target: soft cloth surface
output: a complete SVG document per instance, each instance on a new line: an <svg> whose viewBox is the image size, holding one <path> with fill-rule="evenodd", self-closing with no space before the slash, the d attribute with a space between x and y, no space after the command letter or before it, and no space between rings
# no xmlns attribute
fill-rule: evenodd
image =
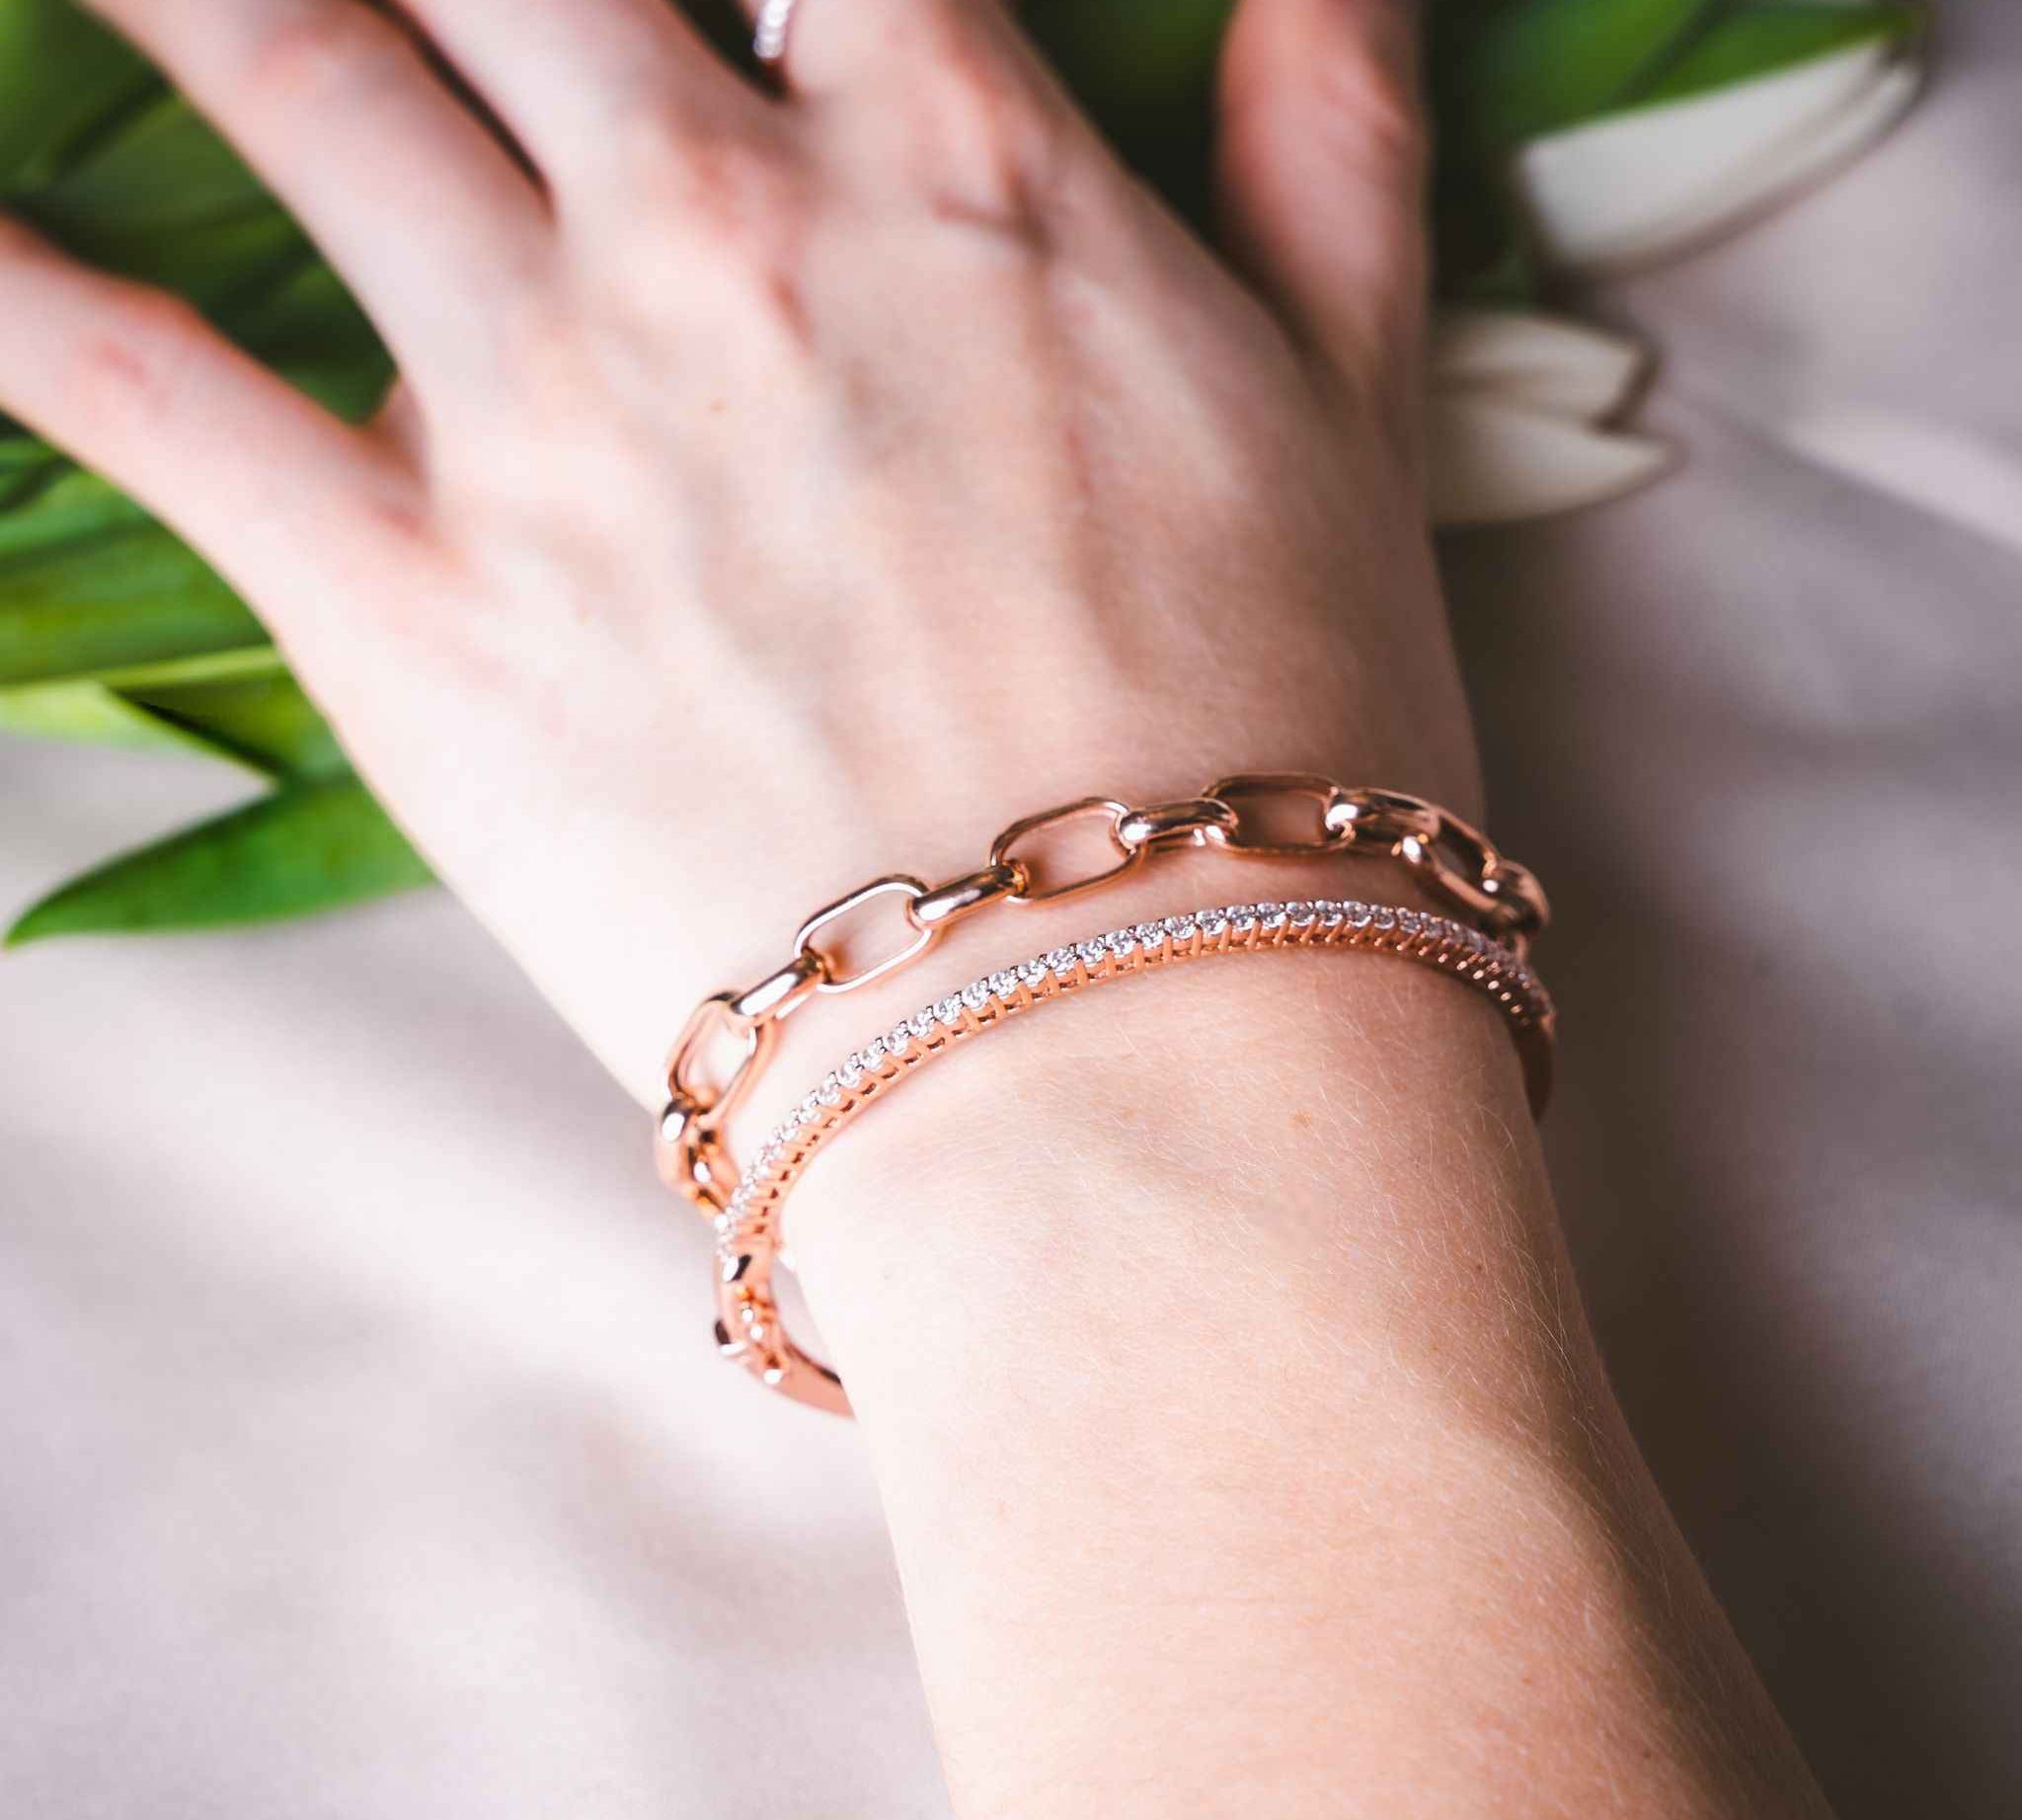
<svg viewBox="0 0 2022 1820"><path fill-rule="evenodd" d="M1586 1287L1631 1416L1717 1584L1846 1818L2022 1809L2022 987L2011 920L2022 892L2022 311L2020 8L1951 0L1933 101L1851 175L1731 246L1594 300L1667 350L1651 420L1690 447L1683 477L1600 514L1451 546L1456 616L1489 746L1496 837L1543 872L1561 911L1543 960L1567 1012L1566 1076L1549 1132ZM0 962L0 1809L65 1818L720 1816L755 1796L777 1820L908 1820L947 1813L874 1493L851 1427L764 1399L707 1345L704 1230L651 1181L641 1119L449 901L424 896L310 927L153 942L49 944ZM0 752L0 901L231 796L212 769L13 744Z"/></svg>

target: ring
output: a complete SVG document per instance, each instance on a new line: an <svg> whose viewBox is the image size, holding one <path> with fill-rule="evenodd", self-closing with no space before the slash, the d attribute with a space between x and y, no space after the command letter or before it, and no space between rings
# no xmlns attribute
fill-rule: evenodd
<svg viewBox="0 0 2022 1820"><path fill-rule="evenodd" d="M788 30L797 0L762 0L755 18L753 44L754 55L762 64L775 65L782 61L786 50Z"/></svg>

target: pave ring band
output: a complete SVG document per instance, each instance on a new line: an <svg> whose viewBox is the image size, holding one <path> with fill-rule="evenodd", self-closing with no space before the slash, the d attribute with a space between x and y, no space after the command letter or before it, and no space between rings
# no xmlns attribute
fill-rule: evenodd
<svg viewBox="0 0 2022 1820"><path fill-rule="evenodd" d="M786 50L789 26L796 6L796 0L761 0L754 20L753 52L759 63L775 67L783 61Z"/></svg>

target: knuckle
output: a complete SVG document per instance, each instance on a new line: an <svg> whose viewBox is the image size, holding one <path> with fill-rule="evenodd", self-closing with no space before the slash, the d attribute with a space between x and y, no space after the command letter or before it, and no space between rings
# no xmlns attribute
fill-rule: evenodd
<svg viewBox="0 0 2022 1820"><path fill-rule="evenodd" d="M280 104L316 96L367 77L401 46L397 31L379 16L350 0L309 0L309 4L293 5L256 31L246 47L243 79L253 91Z"/></svg>
<svg viewBox="0 0 2022 1820"><path fill-rule="evenodd" d="M1315 117L1347 159L1386 176L1412 176L1421 170L1430 155L1430 137L1423 108L1390 68L1364 60L1343 58L1319 60L1309 74L1315 89Z"/></svg>
<svg viewBox="0 0 2022 1820"><path fill-rule="evenodd" d="M1043 251L1050 245L1059 219L1066 210L1077 161L1071 156L1066 133L1052 111L1000 82L964 84L939 99L924 150L935 213L943 218L963 222L1027 250Z"/></svg>
<svg viewBox="0 0 2022 1820"><path fill-rule="evenodd" d="M1278 83L1255 81L1226 86L1216 99L1222 142L1239 161L1278 159L1294 147L1308 160L1333 165L1351 176L1376 179L1397 188L1415 183L1431 158L1431 131L1424 107L1394 66L1370 54L1315 57Z"/></svg>
<svg viewBox="0 0 2022 1820"><path fill-rule="evenodd" d="M649 106L637 111L617 130L618 190L632 218L663 236L668 230L691 242L736 249L795 210L797 185L786 159L774 145L744 133L703 134L674 107Z"/></svg>
<svg viewBox="0 0 2022 1820"><path fill-rule="evenodd" d="M924 197L934 214L1028 253L1049 253L1069 215L1099 199L1098 178L1107 168L1091 133L1039 68L973 10L972 0L947 0L922 9L912 28L923 40L907 64L918 71L889 114L888 132L897 137L897 157L912 193Z"/></svg>
<svg viewBox="0 0 2022 1820"><path fill-rule="evenodd" d="M68 380L69 394L84 420L109 431L143 430L168 416L204 325L194 307L170 293L135 289L117 298L101 320L80 336L75 345Z"/></svg>
<svg viewBox="0 0 2022 1820"><path fill-rule="evenodd" d="M816 223L816 200L803 174L773 148L745 138L705 141L664 128L644 130L633 146L625 204L631 226L624 255L610 265L625 312L646 324L665 321L669 294L683 296L690 316L733 315L747 329L773 324L792 344L806 341L808 324L798 276Z"/></svg>

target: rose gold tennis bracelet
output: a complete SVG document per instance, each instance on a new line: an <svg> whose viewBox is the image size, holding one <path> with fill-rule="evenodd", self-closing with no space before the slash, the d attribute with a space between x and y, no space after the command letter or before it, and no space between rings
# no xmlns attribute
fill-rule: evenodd
<svg viewBox="0 0 2022 1820"><path fill-rule="evenodd" d="M791 961L744 991L716 993L696 1008L670 1054L658 1149L661 1175L714 1222L719 1243L717 1345L772 1387L816 1406L848 1413L839 1378L785 1334L771 1287L785 1196L817 1150L865 1107L928 1060L1009 1017L1107 980L1211 955L1292 946L1386 952L1448 972L1495 1001L1516 1040L1534 1112L1548 1093L1554 1020L1552 1002L1524 960L1528 940L1547 923L1548 906L1534 878L1459 820L1419 799L1387 791L1347 788L1316 774L1271 772L1224 776L1196 797L1134 810L1112 798L1087 798L1015 822L996 837L984 868L931 889L911 875L886 875L823 908L799 928ZM1044 903L1107 883L1154 855L1187 844L1257 856L1385 855L1401 860L1470 922L1404 908L1330 900L1208 908L1115 929L978 978L850 1054L771 1132L745 1172L733 1163L724 1126L764 1067L781 1021L815 994L847 991L917 958L951 922L995 902ZM885 959L850 969L816 939L881 896L900 898L906 936ZM1073 876L1043 878L1019 851L1059 826L1102 820L1113 852L1102 867ZM1263 831L1266 815L1290 803L1309 807L1318 825L1294 838ZM711 1048L734 1047L732 1066L712 1083L706 1070Z"/></svg>

